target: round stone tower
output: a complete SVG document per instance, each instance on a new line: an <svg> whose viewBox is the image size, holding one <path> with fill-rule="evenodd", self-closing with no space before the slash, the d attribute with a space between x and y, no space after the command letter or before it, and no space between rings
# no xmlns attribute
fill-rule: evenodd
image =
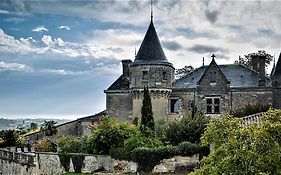
<svg viewBox="0 0 281 175"><path fill-rule="evenodd" d="M166 119L168 115L169 96L171 92L172 82L174 78L174 68L172 64L168 61L165 55L158 37L152 19L143 40L140 48L136 56L134 61L130 65L130 88L132 93L133 99L133 117L141 117L141 111L143 94L143 90L144 86L148 86L152 102L153 113L154 119Z"/></svg>

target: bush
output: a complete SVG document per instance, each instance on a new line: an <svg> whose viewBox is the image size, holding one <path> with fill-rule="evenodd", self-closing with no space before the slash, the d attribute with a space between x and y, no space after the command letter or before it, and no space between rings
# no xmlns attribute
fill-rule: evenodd
<svg viewBox="0 0 281 175"><path fill-rule="evenodd" d="M260 174L280 174L281 170L281 159L280 161L281 153L281 110L270 110L264 114L260 123L251 125L245 127L240 119L235 118L232 116L227 115L217 118L212 119L208 125L202 139L202 144L208 145L213 143L214 148L210 155L202 159L200 169L197 169L192 175L226 174L240 175L241 174L253 175Z"/></svg>
<svg viewBox="0 0 281 175"><path fill-rule="evenodd" d="M107 117L106 117L102 119L102 123L93 129L93 130L92 134L88 137L87 142L87 143L89 147L89 153L102 154L109 154L109 150L112 148L117 147L123 147L124 145L124 140L125 140L136 134L138 131L136 126L132 124L124 123L126 122L119 123L114 119Z"/></svg>
<svg viewBox="0 0 281 175"><path fill-rule="evenodd" d="M58 145L58 152L63 153L87 153L88 150L87 145L87 138L85 137L80 138L76 138L69 136L62 136L59 138Z"/></svg>
<svg viewBox="0 0 281 175"><path fill-rule="evenodd" d="M208 122L208 118L207 118L202 114L197 112L193 118L190 116L183 117L181 120L177 121L170 122L164 131L164 140L169 142L174 145L178 145L182 142L187 141L193 143L199 143L201 137Z"/></svg>
<svg viewBox="0 0 281 175"><path fill-rule="evenodd" d="M55 152L57 151L57 147L56 144L55 144L51 141L47 139L43 140L42 138L42 140L38 140L35 144L35 150L39 152Z"/></svg>
<svg viewBox="0 0 281 175"><path fill-rule="evenodd" d="M19 134L14 130L4 130L2 131L1 132L1 137L3 141L0 146L1 147L6 147L15 146L19 144Z"/></svg>
<svg viewBox="0 0 281 175"><path fill-rule="evenodd" d="M140 133L133 135L124 142L124 147L129 151L135 150L134 149L139 147L152 148L156 148L164 145L161 140L160 140L157 138L151 136L147 137Z"/></svg>
<svg viewBox="0 0 281 175"><path fill-rule="evenodd" d="M190 156L201 153L202 149L203 148L199 145L186 142L185 142L177 146L170 146L155 148L137 148L132 151L130 155L129 159L134 161L139 164L138 165L139 171L150 172L161 160L170 158L178 155L185 156Z"/></svg>
<svg viewBox="0 0 281 175"><path fill-rule="evenodd" d="M267 111L268 110L270 106L269 105L253 104L255 105L247 104L246 106L238 109L230 113L235 117L243 117L254 114Z"/></svg>

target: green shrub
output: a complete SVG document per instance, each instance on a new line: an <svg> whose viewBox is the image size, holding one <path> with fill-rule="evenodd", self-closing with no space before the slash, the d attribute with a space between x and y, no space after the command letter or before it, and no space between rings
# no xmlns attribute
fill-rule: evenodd
<svg viewBox="0 0 281 175"><path fill-rule="evenodd" d="M152 148L156 148L165 145L162 142L162 141L155 137L149 136L148 137L143 135L144 134L138 133L134 135L133 135L129 138L124 141L124 147L129 151L134 150L134 149L139 147Z"/></svg>
<svg viewBox="0 0 281 175"><path fill-rule="evenodd" d="M4 147L15 146L19 144L19 136L18 132L17 132L14 130L4 130L2 131L1 132L1 138L3 141L0 146L0 147Z"/></svg>
<svg viewBox="0 0 281 175"><path fill-rule="evenodd" d="M41 139L43 140L38 140L35 144L35 150L39 152L57 152L57 145L51 141L47 139Z"/></svg>
<svg viewBox="0 0 281 175"><path fill-rule="evenodd" d="M154 166L158 164L161 160L170 158L178 155L185 156L190 156L201 153L202 149L203 148L199 145L186 142L185 142L177 146L168 146L156 148L137 148L132 151L128 158L128 159L132 160L137 163L138 163L138 170L141 171L148 172L152 170Z"/></svg>
<svg viewBox="0 0 281 175"><path fill-rule="evenodd" d="M238 109L231 112L231 116L232 115L235 117L243 117L254 114L267 111L268 110L270 106L268 105L257 104L251 105L252 104L248 104L244 107L242 107Z"/></svg>
<svg viewBox="0 0 281 175"><path fill-rule="evenodd" d="M93 129L93 130L92 134L88 137L87 142L89 150L89 153L102 154L108 154L110 149L116 147L123 147L124 145L124 140L125 140L136 134L138 131L136 126L132 124L129 124L125 122L121 122L119 123L114 119L107 117L106 117L102 119L102 123Z"/></svg>
<svg viewBox="0 0 281 175"><path fill-rule="evenodd" d="M169 142L174 145L178 145L182 142L187 141L193 143L199 143L201 137L208 122L208 118L202 114L200 113L196 113L193 119L190 115L182 118L182 119L178 121L174 121L170 122L164 131L164 140Z"/></svg>
<svg viewBox="0 0 281 175"><path fill-rule="evenodd" d="M58 141L58 152L65 153L87 153L87 138L85 137L80 138L76 138L69 136L61 136Z"/></svg>

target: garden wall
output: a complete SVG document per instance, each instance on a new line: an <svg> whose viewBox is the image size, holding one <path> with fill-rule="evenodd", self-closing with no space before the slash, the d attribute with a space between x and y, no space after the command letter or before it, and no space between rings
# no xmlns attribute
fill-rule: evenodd
<svg viewBox="0 0 281 175"><path fill-rule="evenodd" d="M79 171L84 172L89 172L102 171L112 172L114 166L118 165L118 161L114 160L109 156L81 154L72 154L71 156L61 155L54 153L24 153L14 152L2 149L0 149L0 175L14 175L18 174L25 175L38 175L53 174L51 175L61 174L68 171L71 172ZM127 166L128 170L132 171L136 170L136 163L129 163Z"/></svg>

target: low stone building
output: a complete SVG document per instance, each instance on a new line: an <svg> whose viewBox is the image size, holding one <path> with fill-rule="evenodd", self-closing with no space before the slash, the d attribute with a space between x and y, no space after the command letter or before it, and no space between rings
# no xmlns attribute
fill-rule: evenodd
<svg viewBox="0 0 281 175"><path fill-rule="evenodd" d="M254 105L258 104L266 106L270 105L276 108L281 108L281 54L271 77L265 76L265 61L261 59L257 63L259 71L252 70L240 64L217 65L214 53L212 56L212 60L210 64L206 66L203 65L187 75L177 80L174 77L174 69L173 64L168 61L165 55L153 24L152 18L140 48L133 61L129 60L122 60L123 73L109 88L104 91L106 94L106 113L121 120L127 120L131 121L134 117L140 117L142 104L143 92L143 87L148 86L151 95L154 118L168 120L186 115L196 109L200 110L206 114L220 114L234 111L246 105Z"/></svg>

